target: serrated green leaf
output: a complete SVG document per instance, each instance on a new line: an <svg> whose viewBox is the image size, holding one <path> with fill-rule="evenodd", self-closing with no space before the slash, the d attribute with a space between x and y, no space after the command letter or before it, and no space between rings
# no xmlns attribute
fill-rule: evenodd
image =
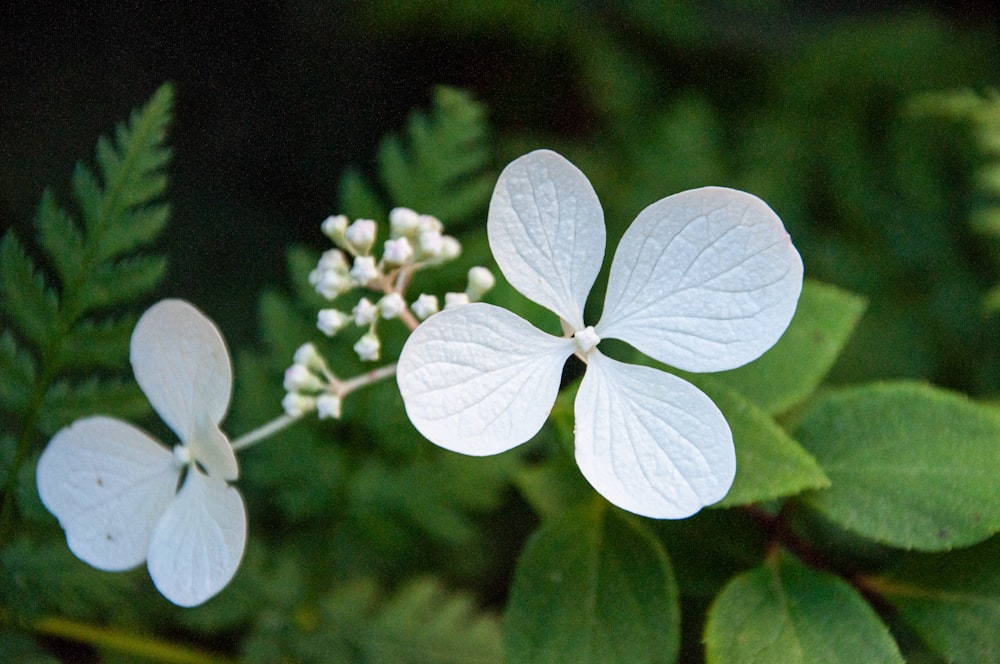
<svg viewBox="0 0 1000 664"><path fill-rule="evenodd" d="M14 412L22 410L26 404L37 376L35 360L25 351L19 348L15 339L9 330L4 330L0 336L0 409Z"/></svg>
<svg viewBox="0 0 1000 664"><path fill-rule="evenodd" d="M992 664L1000 650L1000 538L994 538L977 546L944 554L912 555L901 570L873 583L873 588L895 607L900 617L935 651L950 661L968 664Z"/></svg>
<svg viewBox="0 0 1000 664"><path fill-rule="evenodd" d="M639 523L596 501L591 509L561 516L542 525L525 546L516 569L513 586L504 617L504 639L507 661L588 664L674 662L679 646L679 611L677 590L669 561L658 541Z"/></svg>
<svg viewBox="0 0 1000 664"><path fill-rule="evenodd" d="M5 316L12 320L23 337L35 347L45 348L53 337L58 314L58 306L55 294L48 286L42 273L38 270L13 231L9 230L0 243L0 295L0 305Z"/></svg>
<svg viewBox="0 0 1000 664"><path fill-rule="evenodd" d="M69 284L74 283L81 278L84 240L76 225L67 213L59 207L51 191L45 190L36 213L36 223L38 230L38 240L52 264L64 288Z"/></svg>
<svg viewBox="0 0 1000 664"><path fill-rule="evenodd" d="M717 504L720 508L760 502L828 486L830 482L814 459L769 416L740 394L728 389L711 385L703 385L707 393L722 411L732 430L736 452L737 468L734 484L724 499Z"/></svg>
<svg viewBox="0 0 1000 664"><path fill-rule="evenodd" d="M441 87L435 90L434 107L430 116L419 113L411 114L405 141L391 135L381 144L377 157L379 174L394 204L434 214L447 224L466 218L480 208L484 208L493 188L494 180L487 168L491 154L487 143L487 124L483 107L466 93L452 88Z"/></svg>
<svg viewBox="0 0 1000 664"><path fill-rule="evenodd" d="M161 256L134 256L113 262L107 262L95 267L90 273L86 286L79 299L81 312L105 308L130 302L137 297L151 290L159 282L166 270L166 260Z"/></svg>
<svg viewBox="0 0 1000 664"><path fill-rule="evenodd" d="M128 357L131 334L137 319L135 315L128 315L115 319L106 319L98 321L88 320L82 321L75 325L65 337L58 356L53 362L57 371L64 366L70 366L81 369L103 368L120 369L122 357Z"/></svg>
<svg viewBox="0 0 1000 664"><path fill-rule="evenodd" d="M349 168L344 171L340 181L339 192L340 211L344 214L353 219L361 218L382 219L386 218L386 211L375 193L358 170Z"/></svg>
<svg viewBox="0 0 1000 664"><path fill-rule="evenodd" d="M931 551L938 551L982 541L1000 529L1000 495L996 484L1000 469L1000 412L957 394L921 384L902 382L870 385L832 393L817 402L803 417L795 437L812 453L833 484L806 497L808 504L842 527L888 545Z"/></svg>
<svg viewBox="0 0 1000 664"><path fill-rule="evenodd" d="M113 378L104 379L91 378L81 383L71 383L67 381L57 381L46 391L38 423L38 430L46 436L51 436L63 426L78 418L98 414L112 416L127 420L134 420L149 412L150 407L148 401L134 382Z"/></svg>
<svg viewBox="0 0 1000 664"><path fill-rule="evenodd" d="M857 324L865 307L864 299L835 287L807 280L804 284L797 310L789 327L775 346L754 362L734 370L711 375L711 379L741 393L769 414L778 414L801 402L815 390L831 367ZM694 382L701 383L700 379L693 375Z"/></svg>
<svg viewBox="0 0 1000 664"><path fill-rule="evenodd" d="M902 664L903 659L893 639L874 611L855 590L838 577L811 569L793 560L780 560L754 569L736 577L725 587L712 604L705 629L706 657L708 664L831 664L882 663Z"/></svg>

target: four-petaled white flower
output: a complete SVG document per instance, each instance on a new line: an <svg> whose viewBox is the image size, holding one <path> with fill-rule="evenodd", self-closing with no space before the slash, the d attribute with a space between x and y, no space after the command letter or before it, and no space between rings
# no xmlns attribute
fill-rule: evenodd
<svg viewBox="0 0 1000 664"><path fill-rule="evenodd" d="M40 498L65 529L69 547L80 559L101 570L122 571L146 562L155 587L168 599L181 606L196 606L218 593L233 577L243 554L246 537L246 511L240 494L227 483L238 478L238 466L232 447L219 426L229 407L233 374L225 343L215 325L189 303L166 299L145 312L132 332L130 357L137 382L156 411L181 441L172 451L135 426L103 415L82 419L59 431L43 452L36 470Z"/></svg>
<svg viewBox="0 0 1000 664"><path fill-rule="evenodd" d="M494 455L522 443L538 433L555 402L565 361L575 353L588 364L575 401L575 457L584 476L607 500L633 513L658 518L683 518L723 498L735 477L735 455L730 429L721 412L705 394L683 379L650 367L621 363L599 352L600 339L616 337L662 363L698 373L732 369L755 359L774 344L788 326L802 287L802 262L779 218L762 200L744 192L711 186L666 197L641 212L621 239L612 262L603 312L596 326L586 326L583 317L585 301L601 267L605 250L603 211L589 180L573 165L555 152L535 151L512 162L499 177L488 212L488 238L497 263L512 287L560 316L567 337L548 335L508 310L480 302L444 310L421 324L406 342L398 364L398 382L409 418L423 435L444 448L471 455Z"/></svg>

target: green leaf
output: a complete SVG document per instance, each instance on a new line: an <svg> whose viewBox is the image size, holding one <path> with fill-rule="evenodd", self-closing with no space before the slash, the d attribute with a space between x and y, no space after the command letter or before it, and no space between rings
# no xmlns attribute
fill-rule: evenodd
<svg viewBox="0 0 1000 664"><path fill-rule="evenodd" d="M740 394L721 387L707 386L706 392L722 411L732 430L736 453L737 469L733 487L717 506L727 507L754 503L791 495L807 490L826 487L831 483L815 460L769 416Z"/></svg>
<svg viewBox="0 0 1000 664"><path fill-rule="evenodd" d="M519 560L504 621L506 655L509 662L534 662L587 664L674 662L679 646L679 612L677 590L669 560L656 539L638 522L596 501L585 511L567 514L543 524L526 545Z"/></svg>
<svg viewBox="0 0 1000 664"><path fill-rule="evenodd" d="M494 177L487 171L490 155L485 109L468 94L454 88L438 87L434 94L434 106L431 114L414 113L410 117L405 140L390 136L384 140L377 156L378 170L394 204L433 214L448 224L465 218L485 205L493 189Z"/></svg>
<svg viewBox="0 0 1000 664"><path fill-rule="evenodd" d="M735 577L716 598L710 609L704 637L708 664L737 662L741 664L857 664L902 663L903 659L893 639L874 611L855 590L838 577L811 569L793 560L772 560L767 564Z"/></svg>
<svg viewBox="0 0 1000 664"><path fill-rule="evenodd" d="M120 368L121 358L128 356L131 334L137 318L133 315L127 315L117 319L110 318L97 321L85 320L78 323L66 336L60 348L60 355L55 361L55 367L69 366L80 368Z"/></svg>
<svg viewBox="0 0 1000 664"><path fill-rule="evenodd" d="M353 168L347 168L341 178L339 190L339 202L342 213L353 219L360 218L383 219L387 216L383 205L379 202L378 197L358 171Z"/></svg>
<svg viewBox="0 0 1000 664"><path fill-rule="evenodd" d="M944 554L912 555L902 569L886 578L873 582L874 588L895 607L899 615L933 649L949 661L988 664L995 662L1000 647L1000 556L1000 538L994 538L978 546Z"/></svg>
<svg viewBox="0 0 1000 664"><path fill-rule="evenodd" d="M58 317L58 304L55 293L49 288L43 275L35 266L25 249L12 230L8 230L0 244L0 312L11 320L26 340L35 346L44 348L54 336Z"/></svg>
<svg viewBox="0 0 1000 664"><path fill-rule="evenodd" d="M864 299L840 289L814 281L806 281L792 322L777 344L756 361L734 370L713 375L711 379L740 392L769 414L781 413L801 402L815 390L831 367L857 324L865 307Z"/></svg>
<svg viewBox="0 0 1000 664"><path fill-rule="evenodd" d="M1000 412L957 394L921 384L903 382L871 385L832 393L817 402L802 419L795 437L814 455L833 485L808 496L806 502L838 525L880 542L899 547L935 551L975 543L1000 530L1000 491L996 491L1000 465L996 442L1000 439Z"/></svg>

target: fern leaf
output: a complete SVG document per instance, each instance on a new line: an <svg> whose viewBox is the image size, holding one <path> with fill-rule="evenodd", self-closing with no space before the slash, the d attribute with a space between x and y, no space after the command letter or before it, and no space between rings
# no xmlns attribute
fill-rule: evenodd
<svg viewBox="0 0 1000 664"><path fill-rule="evenodd" d="M433 111L429 117L420 113L411 114L407 134L408 146L398 138L389 137L382 144L377 159L383 181L394 202L420 211L429 211L447 222L465 218L487 200L493 185L493 178L485 171L490 158L484 109L467 94L451 88L442 87L435 90Z"/></svg>
<svg viewBox="0 0 1000 664"><path fill-rule="evenodd" d="M27 341L38 347L44 347L49 344L55 334L58 315L58 304L55 293L49 288L43 275L38 269L12 231L8 231L0 244L0 292L3 296L2 301L3 312L13 323Z"/></svg>
<svg viewBox="0 0 1000 664"><path fill-rule="evenodd" d="M100 139L95 153L100 177L81 163L75 169L71 188L83 223L78 224L46 191L37 210L38 248L55 279L48 279L26 248L10 230L0 242L0 322L4 327L0 350L4 365L0 372L0 410L12 414L19 425L17 448L11 460L0 515L0 543L6 540L20 468L28 459L38 433L49 435L74 418L99 413L134 417L147 411L148 405L133 382L116 378L92 379L70 384L65 378L70 372L127 366L128 340L134 317L100 313L114 306L125 304L149 291L163 275L165 263L162 257L137 256L134 251L153 240L166 224L168 208L158 201L167 184L162 169L171 154L162 143L170 117L172 89L166 84L155 93L149 103L116 129L115 140Z"/></svg>

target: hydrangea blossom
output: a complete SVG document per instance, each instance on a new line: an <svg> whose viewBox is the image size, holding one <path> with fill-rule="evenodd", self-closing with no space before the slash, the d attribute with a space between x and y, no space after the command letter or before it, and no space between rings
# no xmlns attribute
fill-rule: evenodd
<svg viewBox="0 0 1000 664"><path fill-rule="evenodd" d="M233 577L242 557L246 539L246 513L241 495L227 483L238 478L238 466L232 447L219 426L229 407L233 374L226 346L216 326L193 306L180 300L163 300L144 313L132 333L130 358L137 382L155 410L181 441L172 451L132 424L101 415L78 420L58 432L44 451L37 466L37 483L41 501L65 529L69 548L81 559L100 570L117 571L130 569L146 561L153 583L166 598L181 606L199 605L219 592Z"/></svg>
<svg viewBox="0 0 1000 664"><path fill-rule="evenodd" d="M566 337L551 336L505 309L480 302L448 309L426 319L408 339L398 363L398 382L409 418L423 435L444 448L471 455L490 455L505 451L533 437L545 422L557 396L564 362L576 353L587 365L575 402L575 457L584 476L607 500L631 512L655 518L683 518L723 498L735 477L735 455L730 427L710 398L685 380L657 369L619 362L599 352L600 339L617 338L662 363L695 373L732 369L755 359L774 344L788 326L802 287L802 262L779 218L763 201L745 192L709 186L668 196L643 210L622 237L612 262L603 313L593 327L584 323L584 304L603 262L606 234L601 206L589 181L576 167L555 152L537 150L514 161L500 175L488 213L488 238L497 263L510 284L528 298L559 315Z"/></svg>

